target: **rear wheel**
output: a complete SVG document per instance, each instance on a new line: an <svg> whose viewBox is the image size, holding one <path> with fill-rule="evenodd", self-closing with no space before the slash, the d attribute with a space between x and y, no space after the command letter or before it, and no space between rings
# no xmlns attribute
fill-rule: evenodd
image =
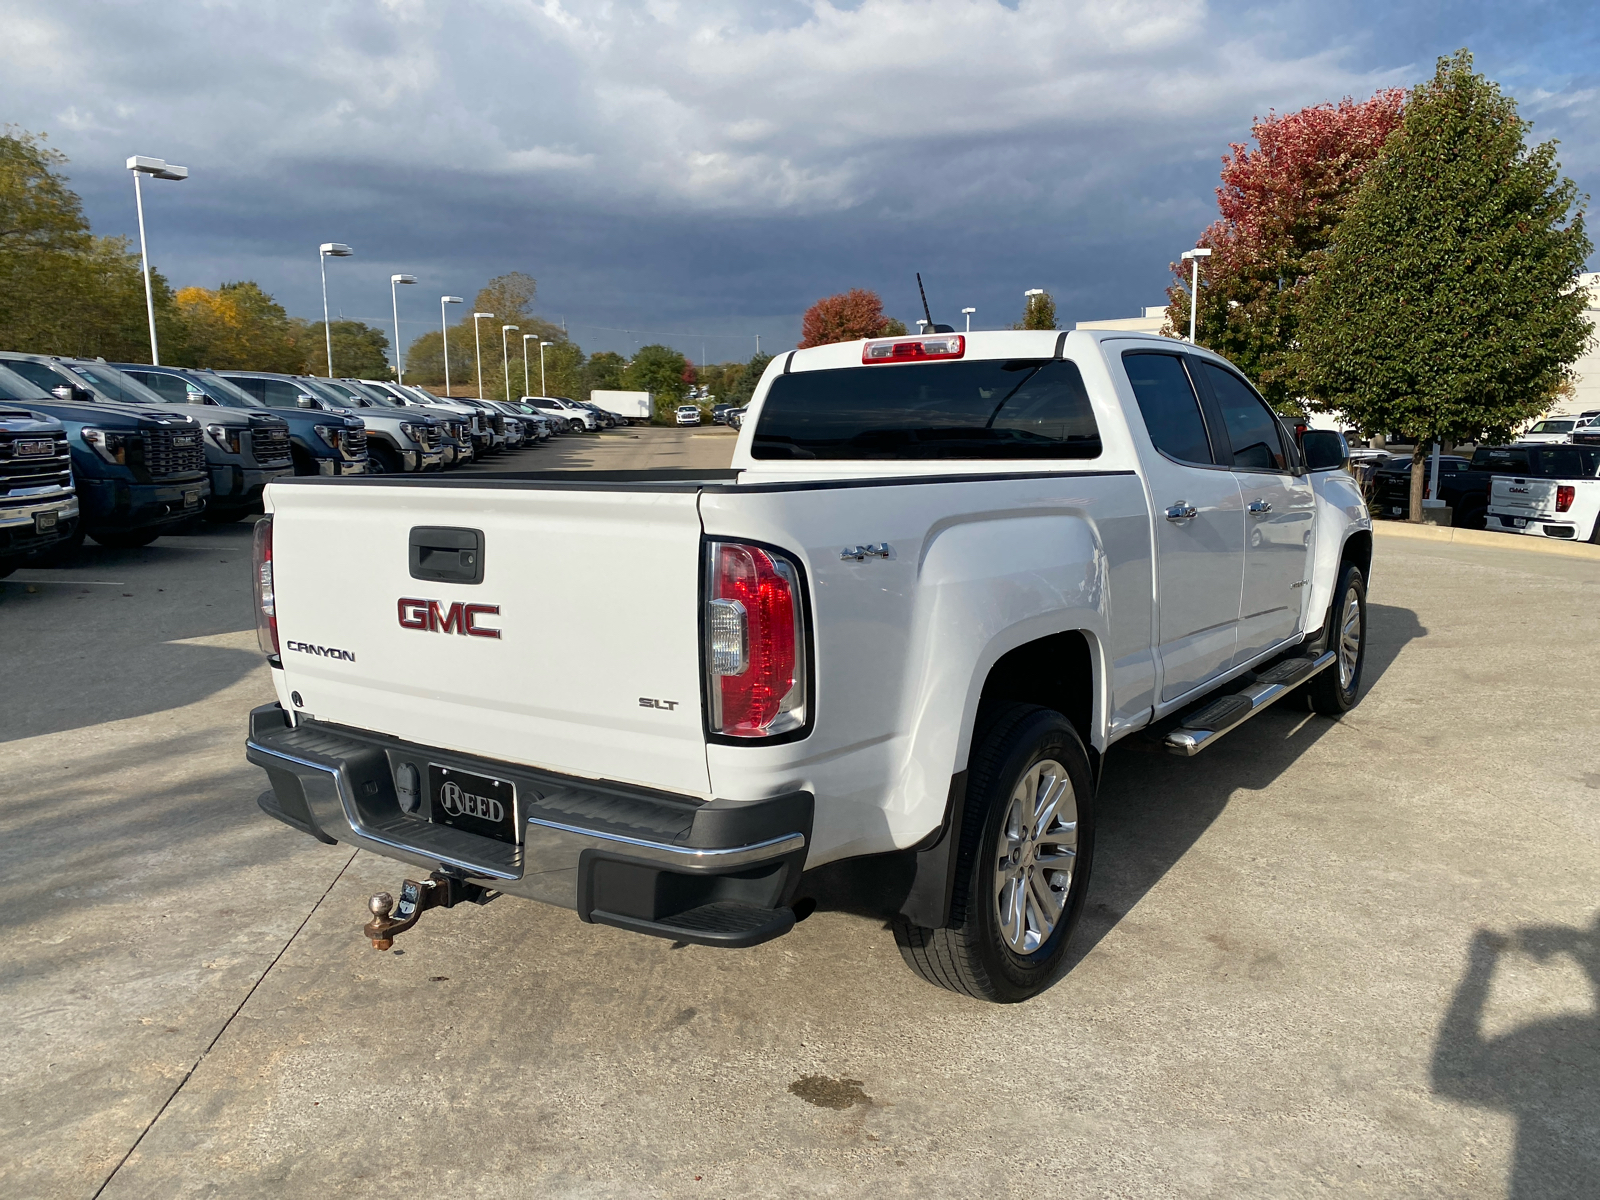
<svg viewBox="0 0 1600 1200"><path fill-rule="evenodd" d="M950 925L933 930L896 919L896 940L905 961L922 979L952 991L1002 1004L1028 1000L1053 984L1063 972L1068 941L1083 908L1091 866L1094 830L1092 784L1088 757L1075 729L1061 713L1020 703L995 712L974 747Z"/></svg>
<svg viewBox="0 0 1600 1200"><path fill-rule="evenodd" d="M1323 648L1334 650L1336 661L1305 685L1308 704L1312 710L1331 717L1341 716L1358 702L1366 645L1366 597L1364 577L1356 564L1347 562L1342 565L1325 627Z"/></svg>

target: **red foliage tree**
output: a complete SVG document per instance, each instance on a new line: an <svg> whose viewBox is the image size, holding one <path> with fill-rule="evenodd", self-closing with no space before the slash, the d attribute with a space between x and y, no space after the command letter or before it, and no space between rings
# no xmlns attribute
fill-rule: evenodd
<svg viewBox="0 0 1600 1200"><path fill-rule="evenodd" d="M857 288L821 299L807 310L802 319L802 338L799 349L886 335L896 329L903 334L904 326L883 314L882 299L873 291Z"/></svg>
<svg viewBox="0 0 1600 1200"><path fill-rule="evenodd" d="M1306 285L1363 176L1399 124L1405 91L1387 88L1367 100L1318 104L1284 116L1273 113L1252 123L1254 144L1234 143L1223 161L1218 197L1219 219L1206 229L1197 243L1214 251L1201 270L1197 341L1227 356L1245 370L1274 404L1292 405L1299 393L1290 356ZM1188 263L1172 264L1174 283L1169 289L1168 321L1176 332L1186 333L1189 319Z"/></svg>

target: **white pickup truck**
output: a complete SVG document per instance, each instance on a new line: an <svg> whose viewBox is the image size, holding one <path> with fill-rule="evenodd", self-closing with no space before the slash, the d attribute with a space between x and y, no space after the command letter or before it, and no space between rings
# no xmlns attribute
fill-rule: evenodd
<svg viewBox="0 0 1600 1200"><path fill-rule="evenodd" d="M929 982L992 1001L1023 1001L1055 980L1090 880L1099 767L1109 745L1134 733L1191 756L1284 695L1334 717L1356 703L1362 670L1372 530L1339 434L1310 431L1299 444L1224 359L1172 340L1113 332L941 332L799 350L777 356L760 381L728 470L528 473L460 478L288 479L271 484L257 535L258 625L279 700L252 713L247 755L271 777L260 806L288 825L431 871L374 900L366 933L381 950L429 908L502 892L574 908L581 919L683 941L738 948L780 936L819 905L871 903L893 922L905 961ZM555 620L571 635L554 644L534 633Z"/></svg>
<svg viewBox="0 0 1600 1200"><path fill-rule="evenodd" d="M1512 448L1525 450L1526 466L1520 473L1492 476L1487 519L1487 529L1528 535L1600 543L1600 445L1531 445Z"/></svg>

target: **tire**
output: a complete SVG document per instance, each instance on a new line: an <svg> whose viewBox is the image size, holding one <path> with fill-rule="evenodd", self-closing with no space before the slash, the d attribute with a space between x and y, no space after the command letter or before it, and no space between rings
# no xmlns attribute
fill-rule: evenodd
<svg viewBox="0 0 1600 1200"><path fill-rule="evenodd" d="M1336 662L1305 685L1308 708L1329 717L1340 717L1358 703L1366 646L1367 608L1364 576L1357 564L1346 562L1342 564L1324 627L1325 631L1320 647L1334 650L1338 656Z"/></svg>
<svg viewBox="0 0 1600 1200"><path fill-rule="evenodd" d="M160 528L152 529L118 530L90 530L87 535L100 545L108 548L127 549L140 548L151 544L166 531Z"/></svg>
<svg viewBox="0 0 1600 1200"><path fill-rule="evenodd" d="M371 442L368 447L369 453L368 474L402 474L402 463L397 453L384 444Z"/></svg>
<svg viewBox="0 0 1600 1200"><path fill-rule="evenodd" d="M1600 545L1600 516L1597 517L1594 527L1588 540L1590 543Z"/></svg>
<svg viewBox="0 0 1600 1200"><path fill-rule="evenodd" d="M950 921L946 927L929 929L896 917L895 938L906 964L926 982L975 998L1002 1004L1029 1000L1054 984L1063 972L1068 941L1082 911L1089 881L1094 837L1092 777L1088 757L1077 732L1062 714L1035 705L1011 704L993 714L974 743ZM1041 800L1053 807L1042 826L1035 824ZM1062 824L1067 804L1073 805L1075 821Z"/></svg>
<svg viewBox="0 0 1600 1200"><path fill-rule="evenodd" d="M22 564L22 560L18 558L11 558L0 558L0 579L4 579L16 571Z"/></svg>

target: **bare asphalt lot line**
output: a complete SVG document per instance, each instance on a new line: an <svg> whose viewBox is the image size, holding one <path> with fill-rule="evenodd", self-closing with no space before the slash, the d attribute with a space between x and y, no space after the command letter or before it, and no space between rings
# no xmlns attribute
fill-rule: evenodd
<svg viewBox="0 0 1600 1200"><path fill-rule="evenodd" d="M1095 879L1070 976L1024 1007L985 1006L923 985L905 969L880 921L819 911L784 939L743 952L675 947L510 899L429 914L386 955L360 938L367 894L399 883L400 864L315 843L256 811L265 778L241 756L246 711L271 697L249 615L247 524L119 551L87 548L80 566L0 582L0 922L0 1146L0 1195L70 1197L105 1197L466 1194L620 1196L967 1195L974 1194L1582 1196L1600 1174L1600 706L1595 705L1600 568L1583 561L1482 546L1381 539L1374 568L1368 695L1341 723L1279 707L1188 762L1120 746L1107 759ZM505 463L522 471L579 455L609 467L657 465L654 448L722 466L727 435L665 430L637 442L565 439Z"/></svg>

